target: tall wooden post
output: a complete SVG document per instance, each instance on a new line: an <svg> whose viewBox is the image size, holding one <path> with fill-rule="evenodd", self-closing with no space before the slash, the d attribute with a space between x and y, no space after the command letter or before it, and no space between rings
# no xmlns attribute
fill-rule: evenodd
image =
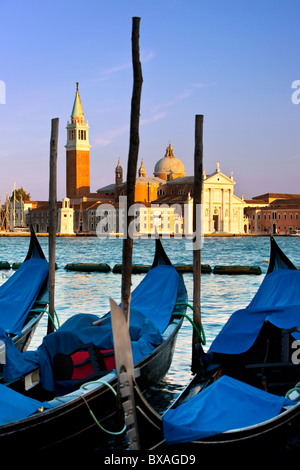
<svg viewBox="0 0 300 470"><path fill-rule="evenodd" d="M58 138L59 118L54 118L51 122L50 156L49 190L49 312L54 322L55 284L55 261L56 239L57 211L57 158ZM47 332L48 334L54 331L54 326L51 320L49 318Z"/></svg>
<svg viewBox="0 0 300 470"><path fill-rule="evenodd" d="M140 60L139 41L139 34L140 18L134 16L132 30L132 52L133 74L134 78L131 105L130 135L129 152L127 170L127 207L124 209L127 210L127 222L126 233L124 233L123 248L122 271L122 305L124 314L127 320L129 320L129 308L131 287L132 253L133 241L128 229L135 216L129 214L129 209L134 203L135 186L137 169L137 164L139 148L139 131L140 109L141 94L143 78Z"/></svg>
<svg viewBox="0 0 300 470"><path fill-rule="evenodd" d="M203 169L203 115L196 115L195 120L195 140L194 163L194 176L193 199L193 235L194 233L193 247L193 321L201 332L201 235L202 231L200 226L201 219L200 215L202 199ZM193 335L192 371L196 369L197 347L200 341L198 336L194 330Z"/></svg>

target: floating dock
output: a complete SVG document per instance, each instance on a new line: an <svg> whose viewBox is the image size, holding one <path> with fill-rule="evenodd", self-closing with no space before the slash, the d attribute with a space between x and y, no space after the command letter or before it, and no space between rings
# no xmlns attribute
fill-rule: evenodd
<svg viewBox="0 0 300 470"><path fill-rule="evenodd" d="M260 267L256 266L226 266L216 265L213 270L213 274L242 275L249 274L258 275L262 274L262 271Z"/></svg>
<svg viewBox="0 0 300 470"><path fill-rule="evenodd" d="M16 270L24 263L22 262L14 262L11 267L12 268L11 269L15 270ZM58 267L56 263L55 264L55 269L58 269ZM9 269L11 268L9 267L10 268L6 268Z"/></svg>
<svg viewBox="0 0 300 470"><path fill-rule="evenodd" d="M261 275L263 270L258 266L236 266L216 265L213 269L209 264L201 265L201 273L204 274L233 275ZM122 264L117 264L112 268L106 263L73 263L66 264L65 269L69 271L86 272L101 272L105 273L112 272L122 274ZM142 274L146 273L151 269L151 265L133 264L132 267L132 274ZM193 264L175 264L174 266L179 273L193 273ZM21 262L13 263L11 267L7 261L0 261L0 270L7 270L11 269L16 270L21 266ZM57 263L54 269L58 269Z"/></svg>
<svg viewBox="0 0 300 470"><path fill-rule="evenodd" d="M0 269L3 270L9 270L10 268L10 264L6 261L0 261Z"/></svg>
<svg viewBox="0 0 300 470"><path fill-rule="evenodd" d="M110 266L108 264L102 263L98 264L94 263L70 263L65 266L65 269L69 271L88 272L110 272L111 270Z"/></svg>
<svg viewBox="0 0 300 470"><path fill-rule="evenodd" d="M139 274L146 273L151 269L151 265L139 265L133 264L132 267L132 273L135 274ZM117 264L113 267L112 272L115 273L122 273L122 264Z"/></svg>
<svg viewBox="0 0 300 470"><path fill-rule="evenodd" d="M191 264L186 265L184 264L175 264L174 266L179 273L188 273L193 272L193 265ZM201 273L205 273L209 274L213 271L212 270L211 266L207 265L201 265Z"/></svg>
<svg viewBox="0 0 300 470"><path fill-rule="evenodd" d="M151 265L139 265L136 264L132 265L132 273L135 274L146 273L151 269ZM191 264L174 264L175 269L180 273L186 273L193 272L193 265ZM210 273L212 272L212 268L208 265L201 265L201 272L204 273ZM116 264L112 270L113 273L121 273L122 271L122 265L120 264Z"/></svg>

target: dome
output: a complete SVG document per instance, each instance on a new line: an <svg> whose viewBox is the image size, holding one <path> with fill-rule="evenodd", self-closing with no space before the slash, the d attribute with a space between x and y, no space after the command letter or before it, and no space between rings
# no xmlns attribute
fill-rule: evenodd
<svg viewBox="0 0 300 470"><path fill-rule="evenodd" d="M154 176L159 177L165 180L167 180L169 173L174 178L185 176L185 169L183 163L179 159L175 158L171 144L170 142L168 147L167 147L165 156L156 163L154 170Z"/></svg>

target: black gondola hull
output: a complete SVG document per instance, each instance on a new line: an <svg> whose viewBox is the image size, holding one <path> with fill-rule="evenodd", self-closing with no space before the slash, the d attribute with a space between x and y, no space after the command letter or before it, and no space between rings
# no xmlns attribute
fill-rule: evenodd
<svg viewBox="0 0 300 470"><path fill-rule="evenodd" d="M20 335L11 335L12 339L18 350L22 352L27 350L38 325L41 319L48 308L48 279L46 279L39 291L35 302L32 306L31 310L24 322ZM31 228L31 232L29 248L26 256L24 262L32 258L46 259L32 227ZM0 344L0 356L4 356L5 352L4 344ZM0 366L0 375L2 371L2 363Z"/></svg>
<svg viewBox="0 0 300 470"><path fill-rule="evenodd" d="M249 451L270 450L276 454L296 450L300 448L300 401L289 407L285 408L276 416L270 419L251 426L226 431L213 436L187 442L179 443L168 445L164 437L163 428L163 417L159 415L147 401L136 383L135 386L135 399L138 422L140 433L140 443L142 449L157 452L198 453L202 455L211 456L213 451L220 451L220 456L231 455L235 452L246 450L249 457ZM236 374L241 375L241 380L264 390L267 384L270 388L269 392L282 396L299 381L300 366L291 362L286 355L286 333L291 334L293 330L299 331L299 326L290 330L281 330L265 322L261 332L254 344L245 354L241 354L242 360L233 355L219 355L217 359L221 366L215 364L214 372L209 373L205 367L196 375L171 407L173 409L188 401L191 397L199 393L219 377L225 374L235 377ZM273 238L271 238L271 262L267 275L276 269L295 270L294 266L279 248ZM273 347L272 354L277 358L266 362L267 357L264 353L264 360L260 361L254 359L254 353L260 354L259 347L266 331L272 334L266 337L268 344Z"/></svg>
<svg viewBox="0 0 300 470"><path fill-rule="evenodd" d="M110 432L120 432L124 427L124 416L121 403L112 391L111 387L118 393L118 378L114 370L103 377L97 382L93 382L78 389L65 396L48 401L53 408L43 411L25 419L0 426L0 448L17 448L24 451L28 448L28 443L34 444L35 452L44 452L50 449L69 448L76 446L77 440L84 449L93 446L93 442L99 438L100 442L111 437ZM174 307L174 311L177 315L173 315L170 323L163 334L163 341L151 353L135 364L138 375L136 379L140 389L144 391L162 379L170 367L174 353L176 340L183 321L183 316L178 315L186 311L187 293L181 274L179 276L179 282L177 290L176 303L181 304ZM156 256L154 267L158 264L168 264L166 253L163 258ZM160 241L157 241L156 254L158 246L161 252ZM23 392L23 390L14 387L16 391ZM125 429L121 435L125 435ZM91 416L92 412L96 419Z"/></svg>
<svg viewBox="0 0 300 470"><path fill-rule="evenodd" d="M100 384L95 389L86 392L58 407L8 425L0 427L0 448L9 447L27 448L28 442L34 442L35 449L41 451L59 446L74 445L74 439L78 438L83 439L86 432L88 440L89 432L97 432L100 441L104 439L105 435L91 416L89 410L92 411L104 429L111 431L120 431L123 426L123 415L120 411L120 404L110 389L106 385ZM173 331L170 335L154 352L137 364L140 376L136 379L142 391L155 383L165 375L170 366L174 351L176 339L183 320L174 320L170 327ZM117 390L118 381L116 376L108 380L109 385Z"/></svg>
<svg viewBox="0 0 300 470"><path fill-rule="evenodd" d="M270 448L274 450L274 446L283 452L288 448L290 449L299 448L300 436L300 403L285 411L274 418L259 424L245 428L226 432L212 437L179 444L167 445L163 435L163 430L162 417L151 406L145 399L144 396L137 383L135 385L135 399L139 429L141 430L140 435L141 448L145 450L158 452L160 451L202 453L207 451L211 455L212 450L220 449L223 452L230 452L239 450L264 449ZM184 392L185 397L189 394L193 395L193 388L199 388L198 378L196 375Z"/></svg>

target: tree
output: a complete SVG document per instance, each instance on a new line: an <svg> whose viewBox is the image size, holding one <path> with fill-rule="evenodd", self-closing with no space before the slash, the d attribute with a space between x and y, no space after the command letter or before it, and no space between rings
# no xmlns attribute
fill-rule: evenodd
<svg viewBox="0 0 300 470"><path fill-rule="evenodd" d="M22 187L18 189L17 189L14 191L12 191L12 194L10 198L10 201L13 202L14 198L14 193L15 195L15 200L18 201L29 201L31 197L30 193L27 193Z"/></svg>

